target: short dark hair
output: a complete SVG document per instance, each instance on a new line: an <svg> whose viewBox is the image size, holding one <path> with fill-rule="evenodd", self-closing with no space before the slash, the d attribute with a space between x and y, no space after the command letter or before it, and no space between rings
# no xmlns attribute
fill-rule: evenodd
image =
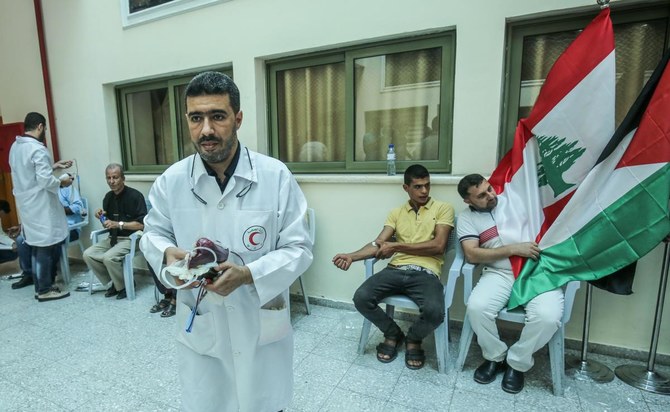
<svg viewBox="0 0 670 412"><path fill-rule="evenodd" d="M1 199L0 200L0 211L2 211L6 213L7 214L9 214L11 211L10 205L8 201Z"/></svg>
<svg viewBox="0 0 670 412"><path fill-rule="evenodd" d="M36 130L40 123L46 125L46 118L42 114L35 112L31 112L26 115L24 122L24 130L25 132Z"/></svg>
<svg viewBox="0 0 670 412"><path fill-rule="evenodd" d="M457 188L458 192L463 199L467 198L469 194L468 192L470 187L474 186L478 186L486 179L482 175L478 174L469 174L462 178L458 184Z"/></svg>
<svg viewBox="0 0 670 412"><path fill-rule="evenodd" d="M185 98L207 95L228 95L229 97L231 106L235 114L239 112L240 108L240 95L238 87L230 77L222 73L212 71L208 71L196 75L188 84L185 91Z"/></svg>
<svg viewBox="0 0 670 412"><path fill-rule="evenodd" d="M423 165L415 164L410 166L405 170L404 175L404 182L406 185L410 185L413 179L420 179L429 177L430 175L427 169Z"/></svg>
<svg viewBox="0 0 670 412"><path fill-rule="evenodd" d="M121 164L115 163L110 163L105 169L105 173L106 175L108 171L118 169L120 172L120 176L125 179L125 177L123 167Z"/></svg>

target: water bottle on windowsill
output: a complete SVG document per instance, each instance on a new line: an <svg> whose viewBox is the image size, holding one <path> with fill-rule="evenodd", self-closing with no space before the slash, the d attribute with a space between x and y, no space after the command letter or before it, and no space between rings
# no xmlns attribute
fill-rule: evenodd
<svg viewBox="0 0 670 412"><path fill-rule="evenodd" d="M396 157L394 149L394 144L389 144L387 155L387 174L388 176L392 176L396 175L396 166L395 161Z"/></svg>

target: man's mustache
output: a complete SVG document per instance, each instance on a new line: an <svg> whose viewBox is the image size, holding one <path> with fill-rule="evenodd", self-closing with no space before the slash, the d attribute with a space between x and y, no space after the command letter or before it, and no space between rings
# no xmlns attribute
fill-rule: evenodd
<svg viewBox="0 0 670 412"><path fill-rule="evenodd" d="M222 139L220 139L214 136L201 136L198 141L199 144L201 144L205 142L214 142L218 143L222 141Z"/></svg>

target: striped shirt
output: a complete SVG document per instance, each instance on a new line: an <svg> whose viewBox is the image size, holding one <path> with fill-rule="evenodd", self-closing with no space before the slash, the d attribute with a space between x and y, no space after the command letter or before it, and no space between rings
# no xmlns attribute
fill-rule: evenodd
<svg viewBox="0 0 670 412"><path fill-rule="evenodd" d="M494 216L491 212L481 212L468 208L459 214L457 222L457 235L460 242L467 240L478 240L480 247L493 249L504 246L504 245L499 235L498 230ZM508 258L504 258L493 262L487 263L487 265L495 268L511 270L511 264Z"/></svg>

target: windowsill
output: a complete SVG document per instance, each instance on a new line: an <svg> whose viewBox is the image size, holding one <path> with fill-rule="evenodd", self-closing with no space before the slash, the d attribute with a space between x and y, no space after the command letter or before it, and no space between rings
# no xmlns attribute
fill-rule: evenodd
<svg viewBox="0 0 670 412"><path fill-rule="evenodd" d="M335 184L348 183L371 184L397 184L403 182L403 175L388 176L379 174L293 174L299 183L312 183ZM449 175L433 174L431 177L431 184L444 185L456 185L463 176L457 175ZM132 182L138 182L153 183L161 174L128 174L125 181Z"/></svg>
<svg viewBox="0 0 670 412"><path fill-rule="evenodd" d="M161 175L159 174L126 174L125 178L127 182L145 182L152 183Z"/></svg>
<svg viewBox="0 0 670 412"><path fill-rule="evenodd" d="M389 176L378 174L296 174L294 175L298 183L317 183L332 184L349 183L372 184L397 184L403 182L403 174L398 174L394 176ZM460 180L463 176L457 175L449 175L431 174L431 184L446 185L457 185Z"/></svg>

